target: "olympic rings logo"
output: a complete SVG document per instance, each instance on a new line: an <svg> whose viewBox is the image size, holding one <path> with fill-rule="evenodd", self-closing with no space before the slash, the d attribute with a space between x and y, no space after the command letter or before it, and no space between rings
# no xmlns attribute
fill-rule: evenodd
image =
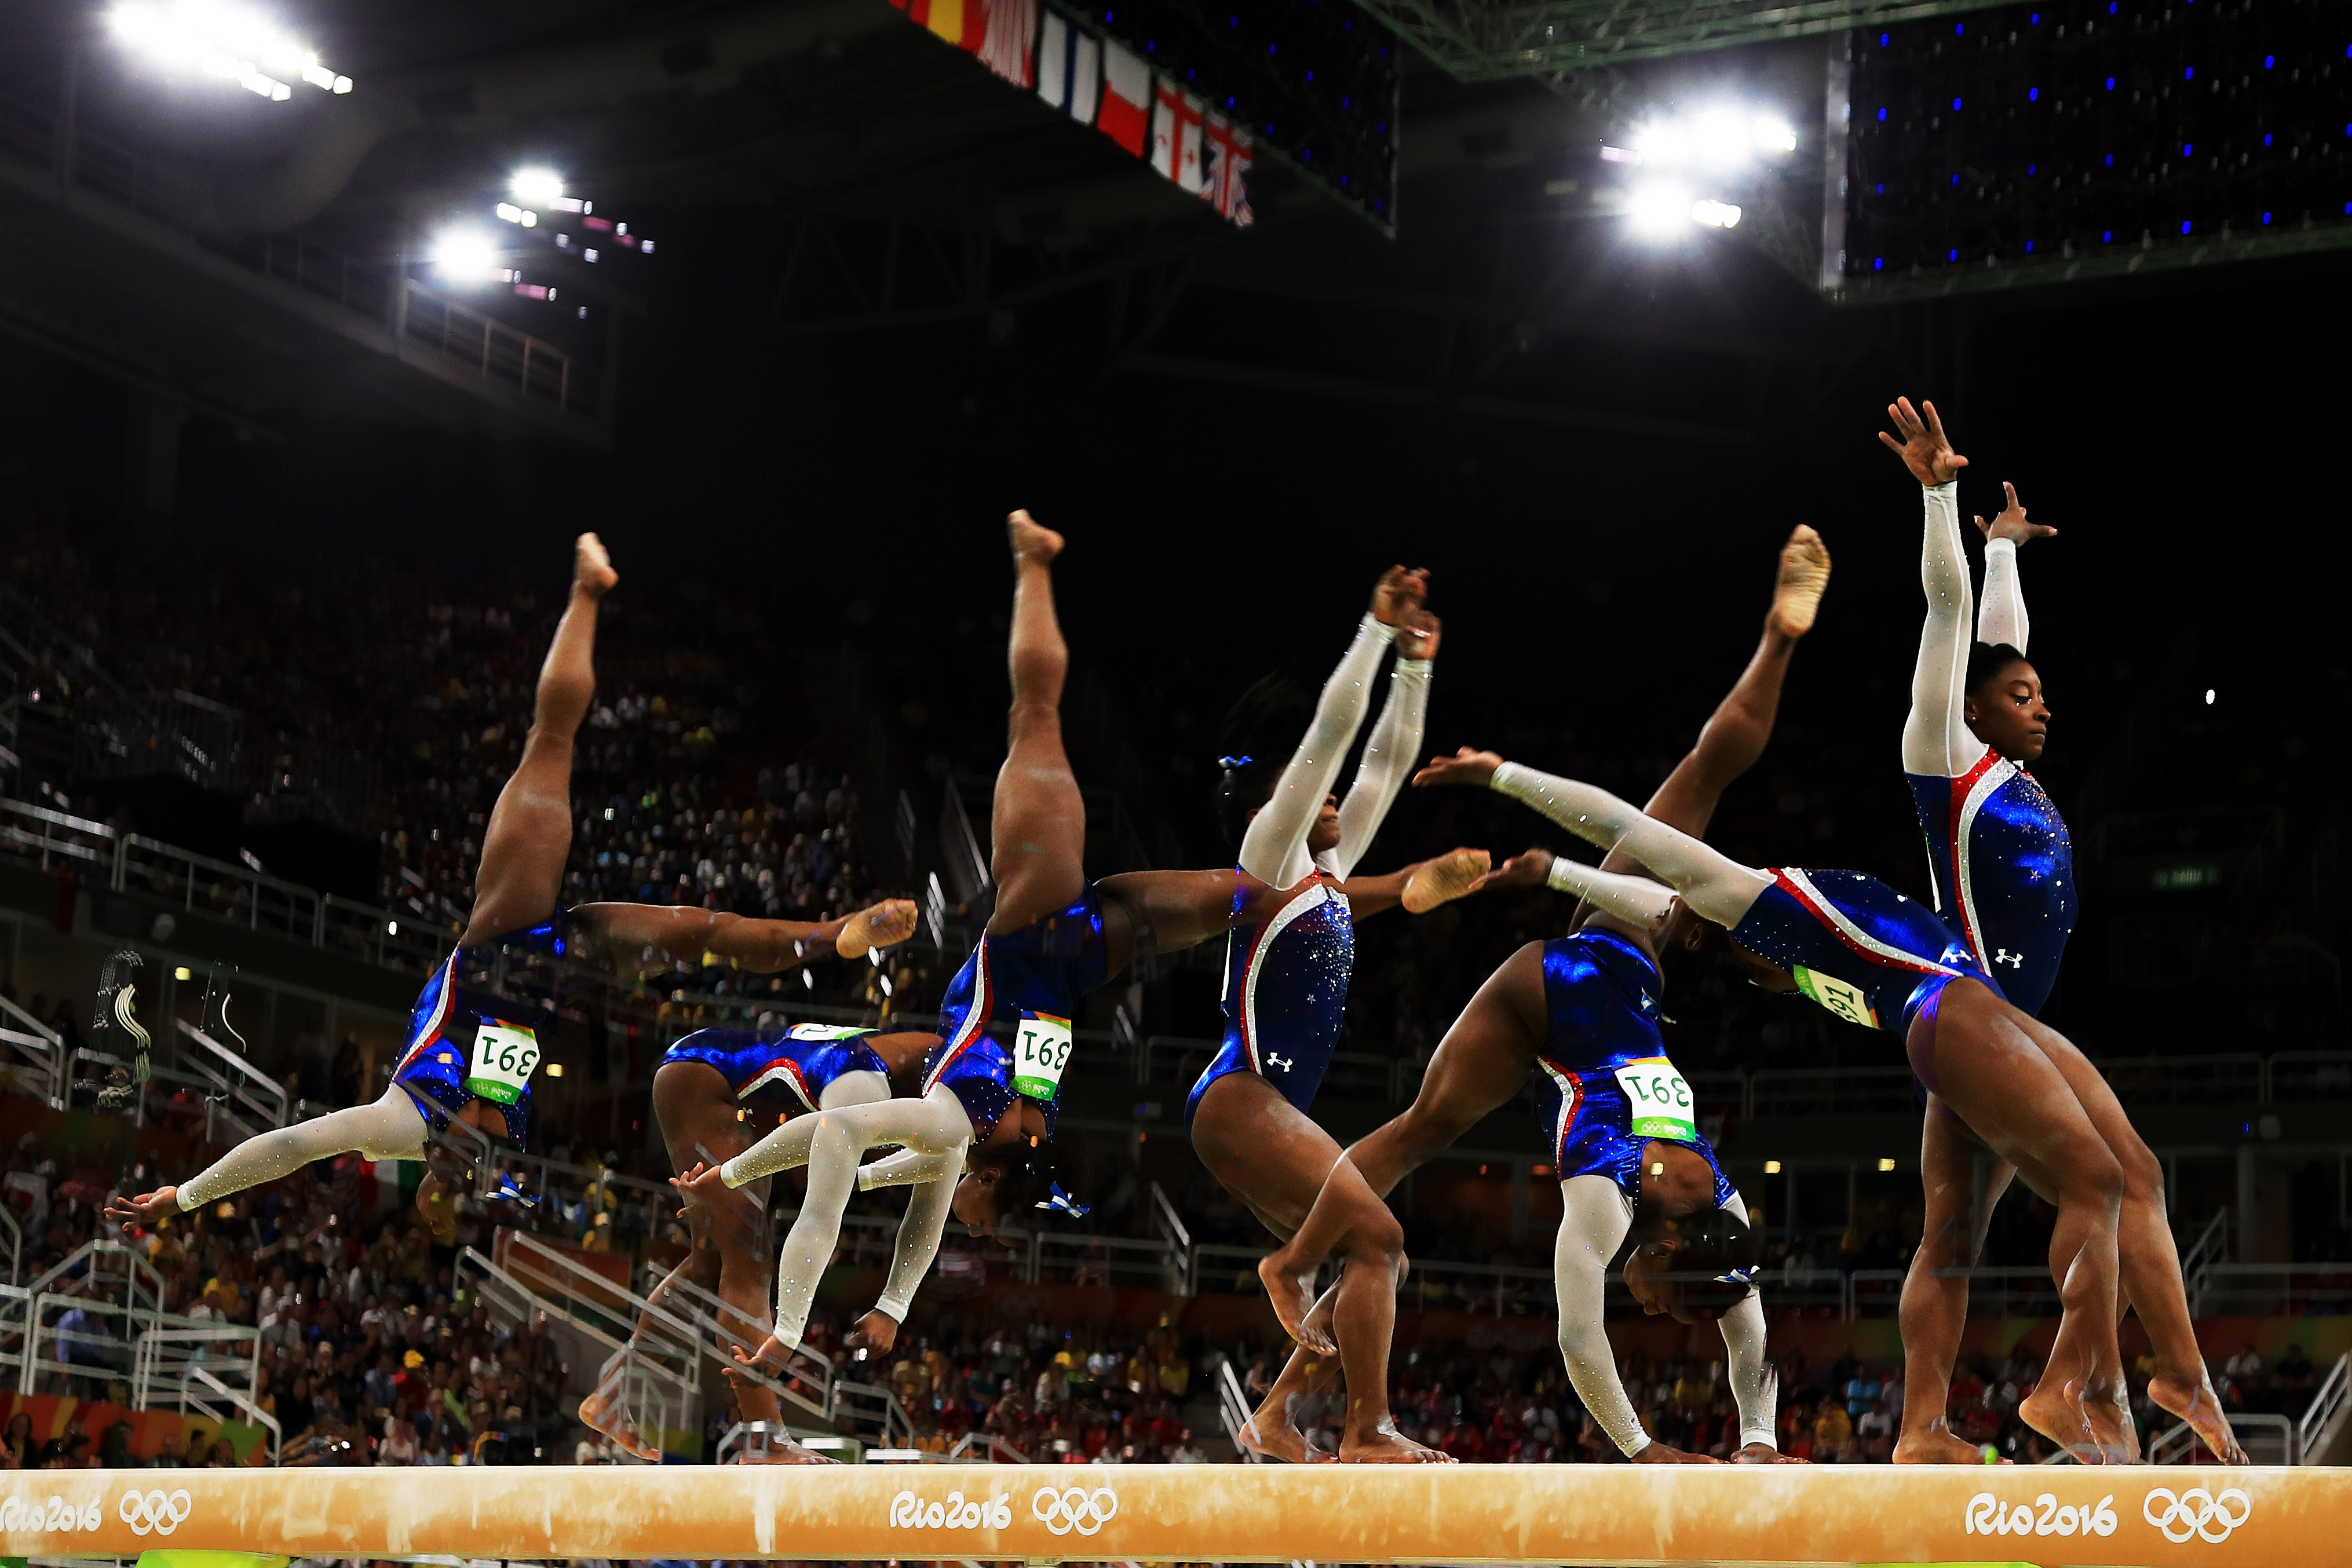
<svg viewBox="0 0 2352 1568"><path fill-rule="evenodd" d="M169 1535L188 1517L193 1506L190 1492L179 1489L168 1494L159 1489L142 1494L135 1489L124 1491L118 1503L118 1515L137 1535L145 1536L152 1531L158 1535Z"/></svg>
<svg viewBox="0 0 2352 1568"><path fill-rule="evenodd" d="M2169 1542L2181 1545L2196 1536L2210 1543L2221 1543L2251 1517L2251 1500L2243 1490L2227 1487L2216 1496L2200 1488L2192 1488L2176 1496L2169 1489L2153 1489L2144 1500L2143 1515L2147 1523L2158 1529ZM2230 1510L2234 1499L2235 1511Z"/></svg>
<svg viewBox="0 0 2352 1568"><path fill-rule="evenodd" d="M1066 1535L1073 1528L1083 1536L1093 1536L1118 1513L1118 1501L1114 1491L1107 1487L1097 1488L1089 1494L1085 1489L1074 1487L1058 1492L1052 1486L1044 1486L1032 1498L1032 1515L1057 1536Z"/></svg>

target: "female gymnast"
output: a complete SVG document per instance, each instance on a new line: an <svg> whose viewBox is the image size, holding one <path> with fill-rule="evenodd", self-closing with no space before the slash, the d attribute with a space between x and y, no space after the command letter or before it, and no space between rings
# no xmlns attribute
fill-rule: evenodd
<svg viewBox="0 0 2352 1568"><path fill-rule="evenodd" d="M519 1148L526 1143L544 1008L485 990L493 967L505 964L511 990L538 977L532 960L581 956L598 947L716 956L764 973L794 965L821 947L851 958L912 935L917 911L910 901L888 900L845 919L818 923L751 919L696 908L612 904L556 906L572 834L570 780L572 743L594 694L593 647L598 604L617 580L601 541L589 533L577 541L572 594L540 676L533 725L515 772L502 789L488 824L468 924L456 948L426 982L413 1012L409 1041L383 1098L248 1139L188 1182L113 1202L108 1214L127 1227L188 1210L286 1175L311 1161L354 1151L371 1159L425 1159L429 1139L457 1123ZM457 1194L450 1176L435 1168L420 1183L416 1203L444 1241L455 1235ZM730 1106L726 1125L699 1127L702 1142L742 1143Z"/></svg>
<svg viewBox="0 0 2352 1568"><path fill-rule="evenodd" d="M1552 873L1584 896L1621 917L1663 928L1673 943L1677 908L1730 932L1732 953L1755 982L1769 989L1800 992L1851 1022L1901 1030L1914 1072L2002 1157L2058 1204L2049 1260L2063 1311L2042 1380L2019 1408L2026 1424L2091 1463L2123 1458L2126 1416L2105 1380L2120 1363L2116 1348L2117 1214L2126 1186L2123 1168L2043 1043L2060 1037L2001 998L1998 986L1931 911L1861 873L1780 868L1767 873L1741 865L1601 789L1465 748L1455 758L1433 759L1417 783L1485 785L1523 801L1589 842L1625 850L1672 887L1558 860Z"/></svg>
<svg viewBox="0 0 2352 1568"><path fill-rule="evenodd" d="M1667 1226L1719 1207L1745 1224L1745 1208L1696 1125L1686 1087L1673 1071L1659 1028L1661 976L1656 927L1584 905L1566 938L1526 945L1486 983L1437 1047L1412 1106L1349 1149L1344 1162L1380 1197L1482 1119L1518 1096L1532 1072L1548 1155L1562 1181L1563 1218L1555 1251L1561 1350L1579 1396L1610 1436L1637 1463L1679 1462L1696 1458L1649 1438L1624 1394L1601 1319L1606 1269L1630 1234L1637 1236L1636 1255ZM1811 628L1830 572L1829 556L1815 530L1801 525L1782 549L1773 600L1758 649L1737 683L1645 809L1645 814L1696 837L1704 833L1726 789L1757 761L1770 738L1783 681L1798 639ZM1760 1304L1752 1292L1720 1314L1742 1429L1741 1462L1775 1461L1774 1392ZM1340 1219L1320 1197L1310 1217L1264 1268L1276 1276L1296 1277L1331 1249ZM1486 881L1488 887L1551 880L1555 858L1539 848L1516 858ZM1302 1342L1328 1350L1320 1307L1303 1324ZM1638 871L1638 862L1619 848L1602 862L1605 870Z"/></svg>
<svg viewBox="0 0 2352 1568"><path fill-rule="evenodd" d="M992 805L992 870L998 887L995 909L973 954L946 990L939 1046L914 1095L823 1113L809 1128L782 1127L742 1154L687 1173L677 1184L690 1201L718 1203L728 1189L805 1160L809 1196L780 1254L776 1327L746 1366L780 1370L800 1342L815 1282L836 1244L842 1211L854 1186L918 1184L893 1268L919 1278L936 1248L948 1209L988 1232L1039 1207L1083 1212L1053 1178L1051 1134L1078 999L1122 970L1136 952L1173 951L1225 932L1259 912L1235 872L1145 872L1090 881L1083 873L1084 805L1061 742L1058 703L1068 664L1052 599L1051 568L1063 538L1018 511L1007 522L1017 575L1008 660L1013 695L1008 752ZM1460 852L1348 886L1376 904L1428 907L1466 890L1485 866L1483 857ZM1382 603L1392 620L1419 600L1419 580L1398 570L1383 580ZM861 1321L852 1343L886 1349L894 1340L898 1314L877 1309ZM1311 1095L1328 1054L1269 1064ZM856 1162L867 1149L894 1145L902 1151L860 1172ZM1402 785L1406 763L1381 759L1396 775L1388 795ZM1385 630L1373 640L1371 665L1390 636Z"/></svg>
<svg viewBox="0 0 2352 1568"><path fill-rule="evenodd" d="M1921 483L1926 513L1921 570L1927 608L1902 744L1903 763L1927 842L1937 911L2019 1009L2037 1016L2052 991L2079 905L2069 837L2063 816L2025 767L2042 755L2050 716L2038 673L2026 655L2029 629L2016 556L2021 544L2057 530L2030 522L2012 486L2003 484L2007 506L1990 521L1974 519L1985 538L1985 591L1972 643L1969 583L1958 519L1957 480L1969 460L1953 450L1934 406L1898 399L1887 411L1898 434L1878 434ZM1986 1146L1937 1093L1928 1092L1922 1135L1923 1243L1912 1256L1899 1307L1906 1358L1904 1429L1895 1453L1896 1462L1968 1462L1975 1448L1949 1432L1945 1402L1966 1319L1969 1269L1980 1253L1992 1209L2015 1171L1997 1158L1979 1200L1973 1160ZM2104 1078L2080 1051L2056 1035L2053 1057L2122 1165L2128 1182L2119 1226L2122 1295L2138 1311L2158 1363L2149 1390L2158 1405L2189 1421L2224 1463L2244 1458L2216 1401L2189 1313L2165 1200L2161 1166L2134 1129ZM2129 1397L2118 1367L2105 1369L2117 1401ZM2126 1416L2121 1427L2127 1454L2137 1457L2137 1431Z"/></svg>

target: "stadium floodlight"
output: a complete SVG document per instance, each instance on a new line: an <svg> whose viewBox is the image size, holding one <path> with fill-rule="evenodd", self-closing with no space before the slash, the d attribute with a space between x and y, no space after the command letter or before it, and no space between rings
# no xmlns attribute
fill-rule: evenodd
<svg viewBox="0 0 2352 1568"><path fill-rule="evenodd" d="M1604 160L1663 166L1696 165L1720 170L1738 168L1759 157L1777 156L1796 151L1796 133L1786 120L1772 114L1720 106L1685 118L1668 116L1643 126L1634 134L1631 150L1604 149Z"/></svg>
<svg viewBox="0 0 2352 1568"><path fill-rule="evenodd" d="M496 214L500 220L519 225L526 228L535 227L539 220L537 213L530 209L520 207L509 203L499 203L495 208Z"/></svg>
<svg viewBox="0 0 2352 1568"><path fill-rule="evenodd" d="M543 167L528 167L516 171L509 178L509 192L515 202L525 206L545 208L551 207L564 196L564 183L559 172Z"/></svg>
<svg viewBox="0 0 2352 1568"><path fill-rule="evenodd" d="M1736 226L1741 218L1741 208L1738 205L1704 199L1691 204L1688 215L1693 222L1702 226L1727 229Z"/></svg>
<svg viewBox="0 0 2352 1568"><path fill-rule="evenodd" d="M509 280L511 271L504 266L501 249L491 235L475 227L455 226L442 231L433 241L427 252L431 262L446 281L462 286Z"/></svg>
<svg viewBox="0 0 2352 1568"><path fill-rule="evenodd" d="M232 81L265 99L283 102L292 96L294 82L306 83L331 94L348 94L352 89L352 79L321 65L317 53L252 13L207 0L176 0L164 6L133 0L110 12L109 22L119 39L167 63L189 67Z"/></svg>
<svg viewBox="0 0 2352 1568"><path fill-rule="evenodd" d="M1731 229L1739 222L1743 210L1737 205L1708 198L1693 200L1682 187L1663 183L1634 188L1629 194L1625 212L1634 231L1656 238L1665 238L1682 231L1686 224L1715 229Z"/></svg>

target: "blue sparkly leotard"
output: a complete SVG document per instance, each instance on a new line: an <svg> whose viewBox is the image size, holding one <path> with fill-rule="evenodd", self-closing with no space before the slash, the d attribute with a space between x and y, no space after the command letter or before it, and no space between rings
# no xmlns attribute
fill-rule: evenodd
<svg viewBox="0 0 2352 1568"><path fill-rule="evenodd" d="M2038 782L2024 768L1990 750L1969 772L1956 779L1906 774L1928 850L1937 912L1988 970L1997 976L2008 1000L2037 1015L2051 993L2078 911L2070 840L2065 821Z"/></svg>
<svg viewBox="0 0 2352 1568"><path fill-rule="evenodd" d="M1612 1179L1631 1202L1640 1198L1643 1146L1653 1138L1679 1144L1705 1156L1715 1175L1715 1202L1724 1205L1735 1190L1706 1138L1696 1133L1696 1108L1687 1099L1687 1085L1671 1067L1658 1026L1660 975L1646 956L1623 937L1604 929L1589 928L1543 945L1543 983L1549 1027L1529 1089L1560 1180L1594 1174Z"/></svg>
<svg viewBox="0 0 2352 1568"><path fill-rule="evenodd" d="M780 1037L739 1029L709 1028L695 1031L674 1042L665 1052L662 1061L696 1061L720 1071L736 1099L750 1102L761 1097L781 1098L798 1109L817 1110L826 1087L849 1071L871 1071L887 1077L887 1067L867 1042L877 1030L803 1023L792 1026Z"/></svg>
<svg viewBox="0 0 2352 1568"><path fill-rule="evenodd" d="M1304 883L1277 897L1275 909L1263 922L1230 931L1222 1009L1225 1022L1221 1048L1187 1097L1184 1122L1189 1135L1199 1103L1211 1083L1234 1072L1253 1071L1266 1079L1301 1113L1309 1111L1338 1045L1352 966L1354 943L1350 904L1336 880L1319 870ZM1255 882L1244 874L1235 889L1234 914L1237 916Z"/></svg>
<svg viewBox="0 0 2352 1568"><path fill-rule="evenodd" d="M2000 995L2000 988L1933 911L1863 873L1774 868L1772 883L1729 933L1743 946L1789 971L1801 992L1835 1014L1865 1027L1891 1030L1908 1043L1912 1021L1925 1012L1931 1022L1942 992L1955 978L1975 978Z"/></svg>
<svg viewBox="0 0 2352 1568"><path fill-rule="evenodd" d="M1066 1031L1082 997L1103 985L1108 972L1102 913L1095 884L1088 881L1073 904L1011 934L984 936L950 984L943 998L940 1028L942 1042L934 1051L923 1077L923 1093L942 1083L953 1091L971 1118L975 1139L985 1138L1018 1095L1013 1086L1014 1064L1006 1046L1024 1020L1044 1020ZM1040 1099L1050 1131L1056 1118L1057 1098Z"/></svg>
<svg viewBox="0 0 2352 1568"><path fill-rule="evenodd" d="M529 1075L537 1066L538 1033L551 1019L554 975L548 962L564 956L567 911L559 908L546 923L468 948L456 948L427 979L414 1006L407 1044L392 1080L408 1092L435 1134L447 1130L450 1118L478 1098L490 1102L503 1117L508 1142L525 1146L533 1101ZM473 1051L481 1029L500 1029L515 1050L533 1055L519 1091L508 1084L474 1079L471 1072ZM491 994L487 988L495 979L503 994Z"/></svg>

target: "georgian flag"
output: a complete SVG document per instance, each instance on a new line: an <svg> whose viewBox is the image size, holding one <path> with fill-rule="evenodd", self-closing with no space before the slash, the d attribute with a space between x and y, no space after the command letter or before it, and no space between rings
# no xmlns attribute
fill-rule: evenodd
<svg viewBox="0 0 2352 1568"><path fill-rule="evenodd" d="M1082 26L1050 7L1045 12L1036 58L1036 87L1040 97L1081 123L1093 124L1101 93L1101 42Z"/></svg>
<svg viewBox="0 0 2352 1568"><path fill-rule="evenodd" d="M1202 100L1184 91L1173 79L1163 76L1158 81L1153 118L1151 161L1160 172L1191 193L1205 195L1209 193L1202 155L1202 132L1205 110Z"/></svg>
<svg viewBox="0 0 2352 1568"><path fill-rule="evenodd" d="M1103 89L1095 126L1120 146L1137 156L1143 156L1150 135L1153 94L1151 73L1140 57L1108 37L1101 41Z"/></svg>
<svg viewBox="0 0 2352 1568"><path fill-rule="evenodd" d="M1202 128L1204 194L1219 214L1240 226L1247 226L1255 220L1247 201L1245 177L1252 164L1254 142L1250 133L1216 112L1206 113Z"/></svg>

